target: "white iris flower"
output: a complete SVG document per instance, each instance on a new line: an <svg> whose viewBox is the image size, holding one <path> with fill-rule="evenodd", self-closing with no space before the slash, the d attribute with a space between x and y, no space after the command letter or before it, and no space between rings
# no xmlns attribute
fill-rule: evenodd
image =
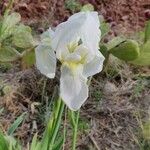
<svg viewBox="0 0 150 150"><path fill-rule="evenodd" d="M62 99L69 108L74 111L78 110L88 97L88 91L87 78L101 71L102 70L104 58L102 54L100 53L99 48L100 37L101 33L99 28L100 24L97 12L80 12L71 16L67 21L60 24L56 27L55 32L50 29L42 35L42 41L36 49L36 61L37 67L41 72L43 74L50 78L54 78L55 74L56 66L56 58L62 63L61 67L60 90L60 95Z"/></svg>

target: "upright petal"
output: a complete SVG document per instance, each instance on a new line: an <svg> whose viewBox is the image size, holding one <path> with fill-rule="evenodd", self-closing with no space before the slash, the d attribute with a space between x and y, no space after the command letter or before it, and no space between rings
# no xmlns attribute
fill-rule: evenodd
<svg viewBox="0 0 150 150"><path fill-rule="evenodd" d="M60 95L65 103L70 109L75 111L79 109L84 102L85 102L88 97L88 90L87 79L83 77L81 73L82 73L82 66L76 66L79 68L76 68L76 72L74 75L72 71L68 66L64 65L63 65L61 69L60 87Z"/></svg>
<svg viewBox="0 0 150 150"><path fill-rule="evenodd" d="M71 16L67 21L62 23L57 26L55 32L54 37L52 41L52 48L56 50L57 58L60 59L61 57L61 53L64 53L64 51L67 51L67 44L77 40L77 39L81 39L82 42L84 46L85 46L90 50L89 53L95 54L98 50L100 38L100 30L99 28L100 24L97 12L80 12Z"/></svg>
<svg viewBox="0 0 150 150"><path fill-rule="evenodd" d="M79 33L84 46L85 46L90 50L89 53L92 53L90 54L95 55L97 52L99 48L100 36L101 38L101 33L99 27L100 29L100 24L98 16L98 13L96 12L87 12L86 15L86 22L85 20L83 27L82 25L82 29Z"/></svg>
<svg viewBox="0 0 150 150"><path fill-rule="evenodd" d="M56 66L56 57L54 52L51 48L50 46L46 46L46 45L41 44L36 48L35 52L36 56L36 65L38 69L39 69L41 73L45 75L49 78L54 78L55 74Z"/></svg>
<svg viewBox="0 0 150 150"><path fill-rule="evenodd" d="M89 62L88 63L84 65L83 71L83 75L86 77L92 76L96 74L97 73L98 73L102 70L103 66L104 59L105 59L103 55L98 51L94 58Z"/></svg>

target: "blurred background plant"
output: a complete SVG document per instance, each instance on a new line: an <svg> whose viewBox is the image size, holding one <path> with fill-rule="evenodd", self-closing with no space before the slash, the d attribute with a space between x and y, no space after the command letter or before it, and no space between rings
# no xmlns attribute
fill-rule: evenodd
<svg viewBox="0 0 150 150"><path fill-rule="evenodd" d="M136 41L136 39L128 39L128 38L123 36L119 36L115 37L107 43L106 44L103 40L107 34L109 30L109 27L107 23L103 22L102 23L101 27L102 33L102 40L100 44L100 50L105 57L106 59L104 64L107 65L110 54L118 58L119 59L135 65L145 66L149 66L150 64L150 21L148 21L145 28L144 36L141 40L143 41Z"/></svg>
<svg viewBox="0 0 150 150"><path fill-rule="evenodd" d="M20 59L24 65L25 64L27 67L34 64L34 47L35 47L37 43L34 39L32 35L32 31L30 27L25 25L22 23L21 22L21 17L19 13L14 13L16 12L11 13L11 8L13 4L13 0L10 0L6 9L3 16L0 19L0 63L6 63L16 61Z"/></svg>

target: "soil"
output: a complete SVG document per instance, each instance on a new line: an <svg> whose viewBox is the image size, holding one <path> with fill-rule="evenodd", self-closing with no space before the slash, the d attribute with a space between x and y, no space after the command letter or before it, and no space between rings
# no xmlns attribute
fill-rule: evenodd
<svg viewBox="0 0 150 150"><path fill-rule="evenodd" d="M146 67L140 68L132 66L112 60L109 67L108 72L104 72L95 76L92 80L90 88L90 96L86 103L83 107L81 113L81 120L85 120L88 124L88 129L82 126L79 133L78 146L78 150L140 150L138 140L143 141L140 130L140 121L144 122L148 120L149 114L148 112L150 104L150 68ZM59 81L58 77L54 80L45 79L34 67L26 70L20 70L19 64L15 64L14 67L5 72L0 74L0 84L6 86L11 87L11 90L0 97L0 107L5 109L0 116L0 127L5 132L17 117L24 112L27 112L27 116L25 120L15 133L15 135L25 145L30 141L35 132L42 133L46 119L50 112L48 109L50 103L49 99L52 99L54 90ZM150 19L150 0L79 0L81 5L85 4L89 2L94 5L95 10L99 12L99 14L104 16L105 20L110 23L111 29L110 36L116 36L120 34L125 34L129 35L135 33L133 32L142 30L145 25L145 22ZM40 33L50 26L55 26L61 22L66 20L73 12L65 7L65 0L16 0L12 10L20 13L22 17L22 22L31 26L39 33ZM0 13L2 14L7 4L7 0L0 2ZM65 150L70 149L70 141L68 140L66 142ZM68 138L71 138L69 133Z"/></svg>

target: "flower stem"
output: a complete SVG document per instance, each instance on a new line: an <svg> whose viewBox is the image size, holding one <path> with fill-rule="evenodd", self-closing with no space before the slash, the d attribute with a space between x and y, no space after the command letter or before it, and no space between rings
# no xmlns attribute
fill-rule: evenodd
<svg viewBox="0 0 150 150"><path fill-rule="evenodd" d="M58 110L56 113L56 117L55 115L56 119L55 117L56 120L54 122L53 127L54 125L52 133L52 138L50 142L49 149L50 150L52 150L54 145L55 140L59 130L59 128L61 124L61 120L64 108L64 104L62 100L60 99L61 102L60 102Z"/></svg>
<svg viewBox="0 0 150 150"><path fill-rule="evenodd" d="M78 129L78 125L80 112L78 109L76 117L72 119L76 120L75 121L75 124L73 128L73 137L72 150L76 150L76 146L77 136L78 131L77 133ZM74 112L73 111L73 113L74 113Z"/></svg>

